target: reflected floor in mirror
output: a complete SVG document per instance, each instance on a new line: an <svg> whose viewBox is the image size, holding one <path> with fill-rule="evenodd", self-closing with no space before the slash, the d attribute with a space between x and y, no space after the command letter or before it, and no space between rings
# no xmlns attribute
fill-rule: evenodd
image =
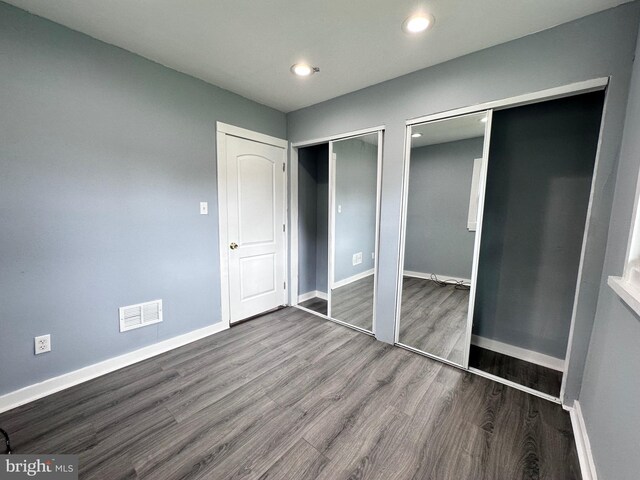
<svg viewBox="0 0 640 480"><path fill-rule="evenodd" d="M469 290L456 289L452 284L442 287L432 280L404 276L403 283L402 305L401 312L399 342L412 347L458 364L462 364L464 358L465 340L469 295Z"/></svg>
<svg viewBox="0 0 640 480"><path fill-rule="evenodd" d="M562 372L551 369L522 360L499 353L472 345L470 352L469 367L475 368L502 378L559 398L562 379Z"/></svg>
<svg viewBox="0 0 640 480"><path fill-rule="evenodd" d="M374 275L370 275L366 277L332 290L331 307L331 317L336 319L369 331L373 331L373 307L374 285Z"/></svg>

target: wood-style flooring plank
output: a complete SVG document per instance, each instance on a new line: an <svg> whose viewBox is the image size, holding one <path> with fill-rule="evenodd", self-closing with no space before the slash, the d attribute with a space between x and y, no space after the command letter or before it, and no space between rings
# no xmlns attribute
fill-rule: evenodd
<svg viewBox="0 0 640 480"><path fill-rule="evenodd" d="M327 315L328 307L327 300L322 299L315 297L300 303L299 305L303 307L323 315Z"/></svg>
<svg viewBox="0 0 640 480"><path fill-rule="evenodd" d="M471 345L469 364L470 366L505 379L556 397L560 397L560 392L562 380L562 372L538 365L473 345Z"/></svg>
<svg viewBox="0 0 640 480"><path fill-rule="evenodd" d="M260 317L217 334L0 415L0 424L10 432L17 453L78 453L81 479L364 479L383 480L428 479L580 479L579 466L569 418L559 405L378 341L373 338L293 307ZM441 293L440 299L447 310L456 306Z"/></svg>
<svg viewBox="0 0 640 480"><path fill-rule="evenodd" d="M259 480L313 480L317 479L329 460L322 455L306 441L301 439L283 455L259 477Z"/></svg>

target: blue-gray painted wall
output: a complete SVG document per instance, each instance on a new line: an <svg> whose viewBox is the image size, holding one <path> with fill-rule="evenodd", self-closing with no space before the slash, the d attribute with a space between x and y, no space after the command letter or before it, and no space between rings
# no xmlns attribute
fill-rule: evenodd
<svg viewBox="0 0 640 480"><path fill-rule="evenodd" d="M334 279L337 282L370 270L374 268L375 262L371 255L375 252L376 226L376 207L378 146L358 138L333 142L333 152L336 156L335 171L335 214ZM353 265L353 254L362 252L362 264Z"/></svg>
<svg viewBox="0 0 640 480"><path fill-rule="evenodd" d="M637 407L640 396L640 318L608 286L603 284L598 299L598 305L582 387L579 397L598 475L600 479L634 480L640 471L640 428L640 412ZM635 198L640 162L640 81L640 40L636 49L636 56L622 144L609 231L604 271L604 276L622 276Z"/></svg>
<svg viewBox="0 0 640 480"><path fill-rule="evenodd" d="M287 136L284 114L0 2L0 366L0 394L8 392L220 321L220 298L217 217L215 128L217 120L283 138ZM160 298L164 300L164 323L119 334L118 307ZM52 334L52 353L34 356L34 335ZM199 201L209 201L209 216L199 216Z"/></svg>
<svg viewBox="0 0 640 480"><path fill-rule="evenodd" d="M494 112L492 125L474 315L473 334L564 360L568 341L593 172L601 120L604 92L593 92L586 94Z"/></svg>
<svg viewBox="0 0 640 480"><path fill-rule="evenodd" d="M401 211L403 158L406 120L434 113L505 98L580 81L601 77L610 77L590 229L586 244L585 259L574 333L574 341L568 375L565 401L569 403L577 397L595 313L598 293L603 283L602 273L616 169L638 27L640 3L634 2L579 19L569 23L465 56L300 110L287 115L289 141L293 142L325 137L379 125L386 125L383 157L381 222L378 281L376 303L376 338L393 343L398 272L399 233Z"/></svg>
<svg viewBox="0 0 640 480"><path fill-rule="evenodd" d="M467 229L474 159L482 157L484 138L473 138L411 149L407 211L407 222L405 246L405 270L423 273L432 273L444 278L448 276L470 279L472 269L475 233Z"/></svg>

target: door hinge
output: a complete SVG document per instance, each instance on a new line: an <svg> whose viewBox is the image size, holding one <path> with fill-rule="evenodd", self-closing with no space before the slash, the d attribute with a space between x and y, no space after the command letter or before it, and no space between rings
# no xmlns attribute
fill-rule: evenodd
<svg viewBox="0 0 640 480"><path fill-rule="evenodd" d="M283 172L285 172L286 166L285 162L284 164L283 162L283 170L282 168Z"/></svg>
<svg viewBox="0 0 640 480"><path fill-rule="evenodd" d="M286 224L283 224L283 232L287 231L286 230Z"/></svg>
<svg viewBox="0 0 640 480"><path fill-rule="evenodd" d="M286 280L284 283L284 288L286 291Z"/></svg>

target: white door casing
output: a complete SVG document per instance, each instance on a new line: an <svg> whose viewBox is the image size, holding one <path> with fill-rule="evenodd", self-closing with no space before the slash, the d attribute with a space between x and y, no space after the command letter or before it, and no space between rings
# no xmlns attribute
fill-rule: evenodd
<svg viewBox="0 0 640 480"><path fill-rule="evenodd" d="M286 171L286 141L218 123L218 172L220 228L221 280L223 322L233 323L285 304L287 296L285 279L286 265Z"/></svg>

